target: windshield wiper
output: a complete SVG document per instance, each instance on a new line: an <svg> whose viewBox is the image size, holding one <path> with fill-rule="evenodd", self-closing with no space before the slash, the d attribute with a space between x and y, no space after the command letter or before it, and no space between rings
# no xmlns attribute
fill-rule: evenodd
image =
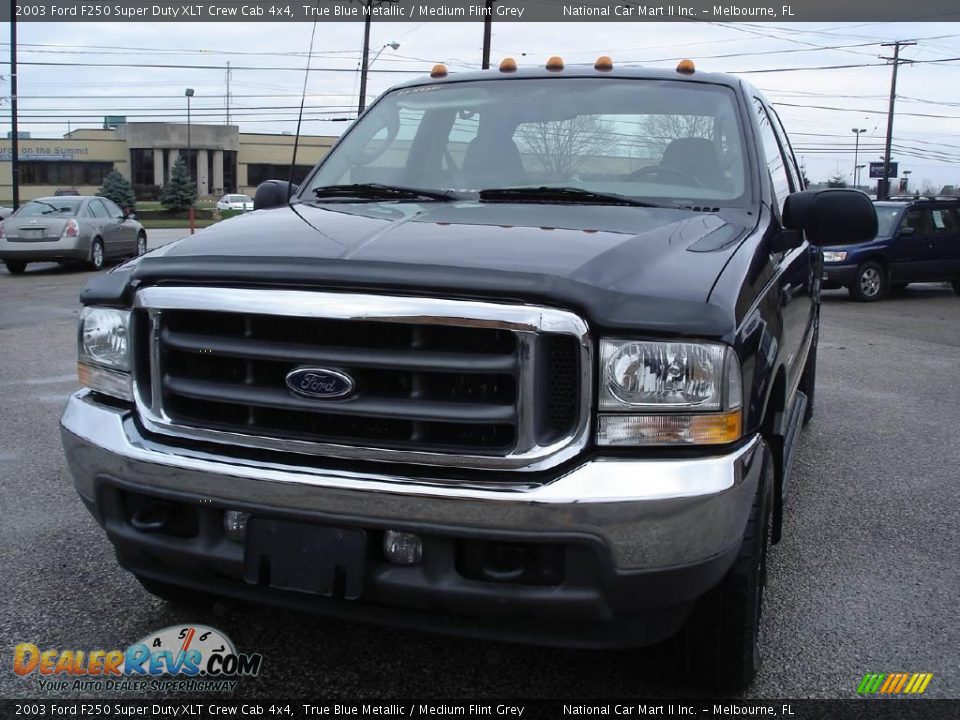
<svg viewBox="0 0 960 720"><path fill-rule="evenodd" d="M322 186L312 189L313 194L318 198L353 198L363 200L400 200L404 199L446 201L457 199L456 195L451 191L443 191L375 183L349 184Z"/></svg>
<svg viewBox="0 0 960 720"><path fill-rule="evenodd" d="M619 194L596 192L574 187L555 187L542 186L538 187L514 187L485 189L480 191L479 198L481 202L520 202L543 203L559 203L615 205L677 209L675 205L657 203L633 198Z"/></svg>
<svg viewBox="0 0 960 720"><path fill-rule="evenodd" d="M62 208L59 208L52 204L41 200L34 200L33 202L37 204L44 205L52 209L46 210L41 211L41 215L47 215L55 212L59 212L63 210Z"/></svg>

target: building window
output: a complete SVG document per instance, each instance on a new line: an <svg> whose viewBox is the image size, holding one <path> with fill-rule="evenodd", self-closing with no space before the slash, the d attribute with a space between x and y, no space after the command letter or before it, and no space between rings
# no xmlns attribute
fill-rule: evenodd
<svg viewBox="0 0 960 720"><path fill-rule="evenodd" d="M39 161L25 161L20 164L20 182L25 185L44 185L69 187L82 186L101 186L106 176L115 169L112 162L57 161L53 162Z"/></svg>
<svg viewBox="0 0 960 720"><path fill-rule="evenodd" d="M237 151L223 151L223 191L225 194L237 192Z"/></svg>
<svg viewBox="0 0 960 720"><path fill-rule="evenodd" d="M248 164L248 185L255 186L267 180L274 179L286 180L290 175L290 166L277 164ZM293 182L297 184L301 183L312 169L313 165L298 165L294 167L293 178Z"/></svg>
<svg viewBox="0 0 960 720"><path fill-rule="evenodd" d="M131 174L133 185L148 185L152 186L154 183L154 153L152 149L131 149L130 153L131 163Z"/></svg>

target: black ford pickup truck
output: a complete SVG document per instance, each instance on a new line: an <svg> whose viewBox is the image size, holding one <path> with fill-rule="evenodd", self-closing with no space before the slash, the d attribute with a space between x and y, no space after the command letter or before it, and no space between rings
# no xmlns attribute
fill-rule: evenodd
<svg viewBox="0 0 960 720"><path fill-rule="evenodd" d="M451 76L439 65L429 77L391 89L372 105L297 189L275 181L260 186L256 210L139 257L91 281L82 294L78 365L82 385L62 414L62 440L78 492L114 544L119 561L151 592L175 601L224 596L357 619L501 639L592 647L640 646L678 635L695 676L724 688L744 687L755 674L767 547L780 536L793 449L813 406L822 264L818 246L860 242L876 234L876 216L866 196L850 190L804 191L795 159L777 116L757 90L735 77L679 70L617 69L603 58L595 67L514 69Z"/></svg>

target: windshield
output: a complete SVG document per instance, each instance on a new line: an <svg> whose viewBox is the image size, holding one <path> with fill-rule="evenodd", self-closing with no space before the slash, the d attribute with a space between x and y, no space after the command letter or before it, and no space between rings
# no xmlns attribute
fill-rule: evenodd
<svg viewBox="0 0 960 720"><path fill-rule="evenodd" d="M30 201L19 209L15 214L19 217L34 217L41 216L64 217L70 217L75 216L82 201L78 199L66 197L55 197L46 199Z"/></svg>
<svg viewBox="0 0 960 720"><path fill-rule="evenodd" d="M878 222L878 228L877 237L891 237L893 233L902 210L902 206L891 206L875 205Z"/></svg>
<svg viewBox="0 0 960 720"><path fill-rule="evenodd" d="M734 93L725 87L680 82L601 78L483 80L403 88L388 93L358 122L328 156L301 195L310 200L313 188L358 183L375 183L433 190L478 191L482 189L553 186L671 201L704 201L719 205L735 204L745 194L745 163Z"/></svg>
<svg viewBox="0 0 960 720"><path fill-rule="evenodd" d="M231 195L226 198L227 202L249 203L254 201L249 196L243 195Z"/></svg>

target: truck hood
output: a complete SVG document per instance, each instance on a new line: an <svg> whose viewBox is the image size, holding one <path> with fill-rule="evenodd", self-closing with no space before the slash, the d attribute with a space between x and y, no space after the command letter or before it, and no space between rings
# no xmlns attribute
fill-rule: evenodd
<svg viewBox="0 0 960 720"><path fill-rule="evenodd" d="M420 203L341 203L303 204L258 211L226 221L153 252L131 266L131 277L144 284L173 280L338 287L456 295L464 297L531 299L576 307L587 313L596 324L631 327L642 317L644 328L662 327L705 334L707 324L716 333L720 317L704 306L715 280L748 229L750 219L744 211L709 213L678 209L583 205L509 204L459 201ZM696 330L679 319L690 319ZM85 303L95 296L85 291Z"/></svg>

